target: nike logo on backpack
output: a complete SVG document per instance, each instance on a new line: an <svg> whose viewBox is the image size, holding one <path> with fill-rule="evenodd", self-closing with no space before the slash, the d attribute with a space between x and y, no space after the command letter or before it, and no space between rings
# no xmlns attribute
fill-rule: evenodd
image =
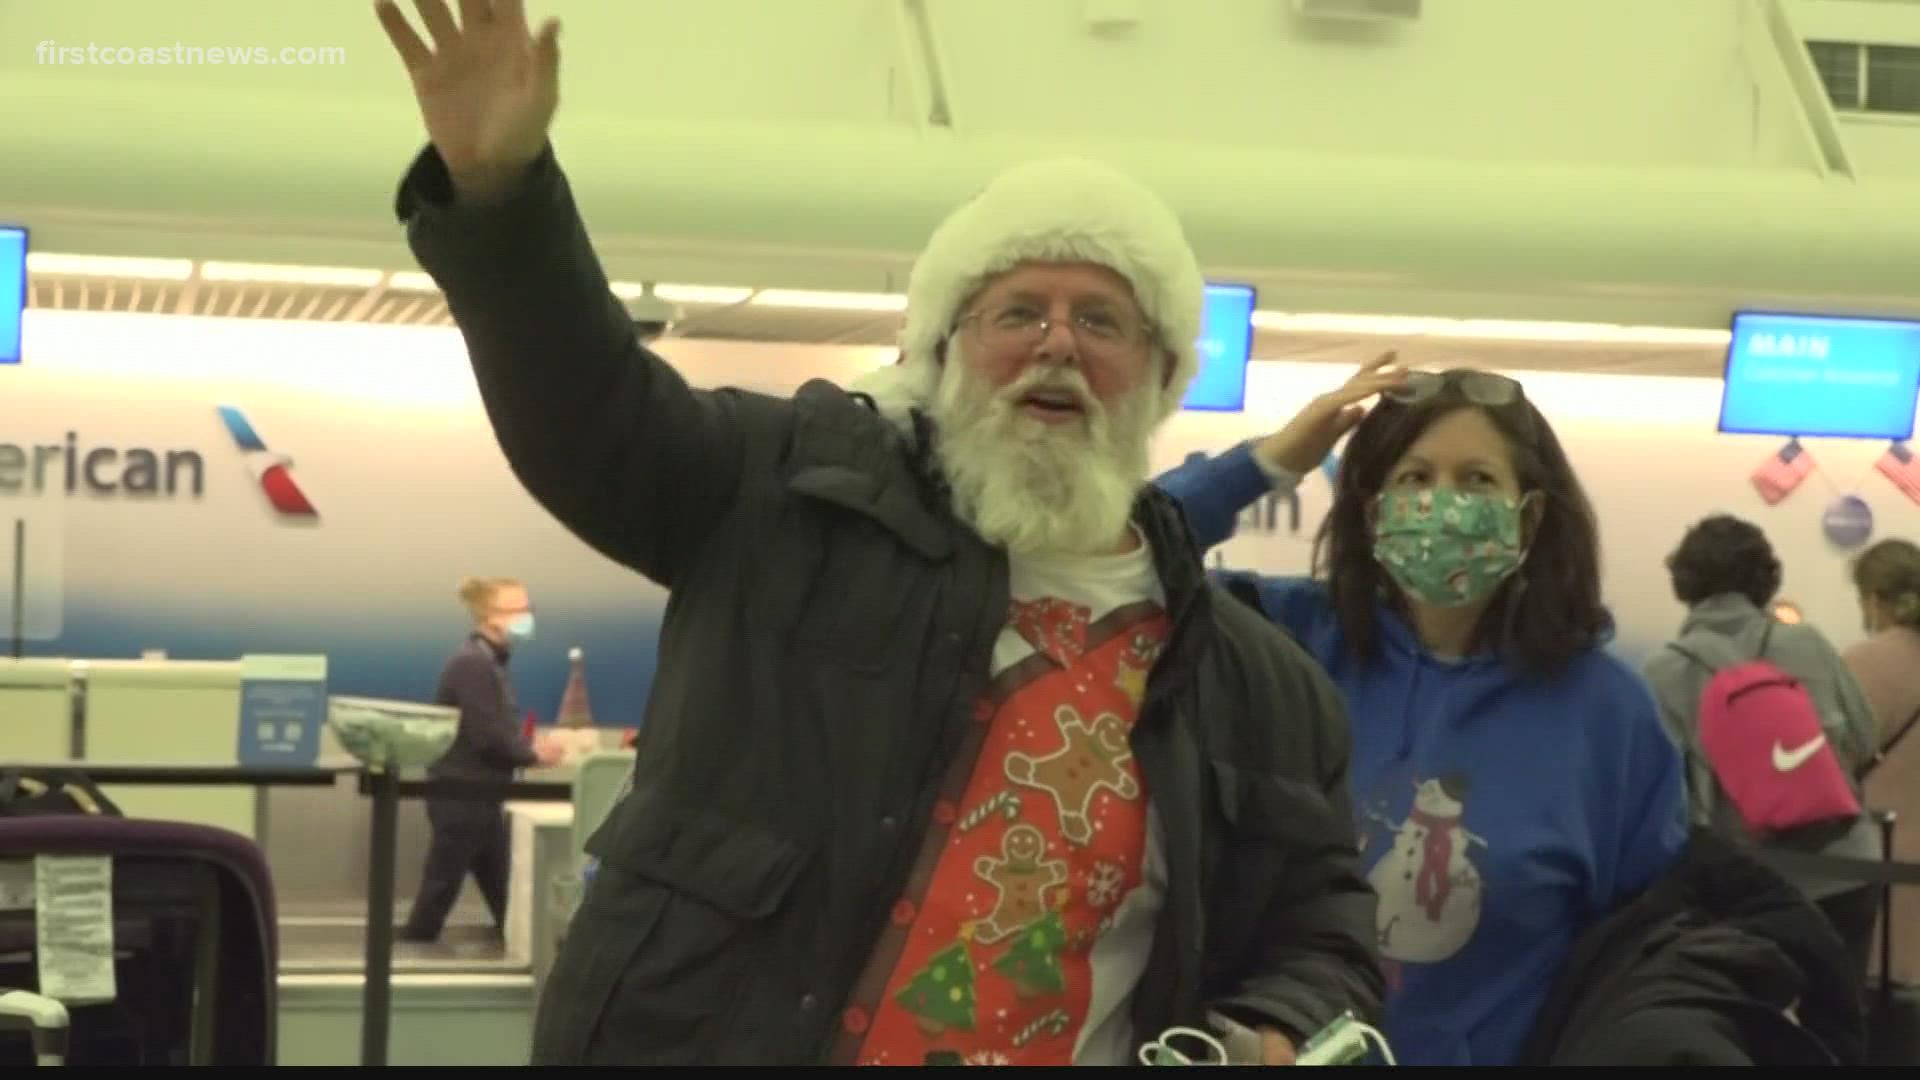
<svg viewBox="0 0 1920 1080"><path fill-rule="evenodd" d="M1826 742L1824 734L1803 745L1790 751L1785 749L1777 740L1772 747L1772 765L1778 772L1785 773L1793 771L1812 758Z"/></svg>

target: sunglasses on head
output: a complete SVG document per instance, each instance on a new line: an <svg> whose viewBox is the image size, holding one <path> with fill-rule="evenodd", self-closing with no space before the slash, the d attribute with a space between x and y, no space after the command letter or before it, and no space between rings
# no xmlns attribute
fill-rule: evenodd
<svg viewBox="0 0 1920 1080"><path fill-rule="evenodd" d="M1516 380L1494 373L1470 370L1453 370L1448 372L1410 371L1403 386L1383 393L1385 398L1404 405L1417 405L1439 396L1450 388L1466 401L1478 405L1495 408L1512 406L1524 399L1523 389Z"/></svg>

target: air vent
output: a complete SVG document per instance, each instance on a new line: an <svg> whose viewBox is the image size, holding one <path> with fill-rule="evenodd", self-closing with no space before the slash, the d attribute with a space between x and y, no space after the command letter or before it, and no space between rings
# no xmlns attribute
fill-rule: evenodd
<svg viewBox="0 0 1920 1080"><path fill-rule="evenodd" d="M444 298L436 291L402 287L239 281L163 280L96 273L30 272L28 306L37 309L424 326L453 326ZM678 306L682 317L674 322L673 336L735 340L881 346L896 344L902 316L900 312L748 305L723 296L695 297ZM630 301L638 313L640 301Z"/></svg>
<svg viewBox="0 0 1920 1080"><path fill-rule="evenodd" d="M1842 112L1920 115L1920 47L1845 42L1809 41L1806 46L1834 109Z"/></svg>
<svg viewBox="0 0 1920 1080"><path fill-rule="evenodd" d="M169 314L179 312L188 286L179 282L143 280L130 280L30 275L28 307L44 309Z"/></svg>
<svg viewBox="0 0 1920 1080"><path fill-rule="evenodd" d="M452 325L443 300L438 294L372 288L268 283L189 281L166 281L58 274L30 275L30 308L107 312L129 312L332 322L353 322L410 325Z"/></svg>

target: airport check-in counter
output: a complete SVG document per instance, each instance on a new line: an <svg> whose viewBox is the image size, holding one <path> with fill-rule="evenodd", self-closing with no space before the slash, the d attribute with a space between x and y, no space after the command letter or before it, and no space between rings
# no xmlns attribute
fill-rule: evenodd
<svg viewBox="0 0 1920 1080"><path fill-rule="evenodd" d="M107 765L223 767L239 764L239 720L247 666L242 660L206 661L162 659L36 659L0 660L0 768L10 763L92 762ZM108 784L102 790L127 816L182 821L221 827L263 842L271 790L247 785ZM349 758L329 731L321 727L317 761L338 763Z"/></svg>
<svg viewBox="0 0 1920 1080"><path fill-rule="evenodd" d="M74 677L69 661L53 659L0 659L0 768L8 761L58 761L71 759L74 748L75 698Z"/></svg>
<svg viewBox="0 0 1920 1080"><path fill-rule="evenodd" d="M506 942L509 955L528 959L536 988L543 985L585 888L586 840L601 824L624 792L636 754L631 749L602 749L589 752L572 764L572 799L565 803L510 802L507 806L511 824L512 862Z"/></svg>
<svg viewBox="0 0 1920 1080"><path fill-rule="evenodd" d="M238 720L244 683L242 661L0 659L0 769L10 763L221 766L238 764ZM265 846L285 916L326 924L352 918L365 905L370 810L353 777L325 786L102 784L102 791L128 815L209 824L253 838ZM582 891L585 837L605 818L631 773L634 751L618 748L618 731L561 732L575 742L573 760L557 768L528 770L525 779L572 783L572 799L558 802L511 801L506 805L513 848L506 957L530 967L537 986L544 978ZM429 833L422 801L408 798L400 808L395 882L403 914L423 864ZM321 762L351 761L330 728L321 729L319 753ZM318 956L291 966L333 971L334 961Z"/></svg>
<svg viewBox="0 0 1920 1080"><path fill-rule="evenodd" d="M138 659L52 659L0 660L0 768L16 763L223 767L242 764L240 719L249 666L244 659L208 661L151 657ZM126 815L211 825L244 835L263 844L284 906L296 912L309 909L328 917L348 917L364 904L370 811L351 774L333 784L322 786L257 786L250 784L101 784L102 790ZM430 834L422 803L411 799L402 808L398 857L406 897L411 895ZM353 765L353 760L323 721L313 763Z"/></svg>
<svg viewBox="0 0 1920 1080"><path fill-rule="evenodd" d="M233 764L236 760L236 725L241 693L241 664L236 661L97 660L84 663L84 738L85 760L150 764ZM129 817L156 818L213 825L259 840L264 791L250 787L101 785L103 790Z"/></svg>

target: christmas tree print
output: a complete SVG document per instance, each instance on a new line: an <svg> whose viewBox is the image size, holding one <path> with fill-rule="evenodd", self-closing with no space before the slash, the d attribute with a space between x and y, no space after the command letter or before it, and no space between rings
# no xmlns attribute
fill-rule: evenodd
<svg viewBox="0 0 1920 1080"><path fill-rule="evenodd" d="M895 997L897 1004L918 1018L918 1026L926 1036L933 1039L951 1028L969 1032L974 1029L974 1009L973 970L965 941L956 941L952 946L932 958Z"/></svg>
<svg viewBox="0 0 1920 1080"><path fill-rule="evenodd" d="M1052 911L1020 933L1006 953L993 966L1011 981L1022 998L1032 998L1064 992L1065 982L1059 956L1067 940L1065 926L1058 911Z"/></svg>

